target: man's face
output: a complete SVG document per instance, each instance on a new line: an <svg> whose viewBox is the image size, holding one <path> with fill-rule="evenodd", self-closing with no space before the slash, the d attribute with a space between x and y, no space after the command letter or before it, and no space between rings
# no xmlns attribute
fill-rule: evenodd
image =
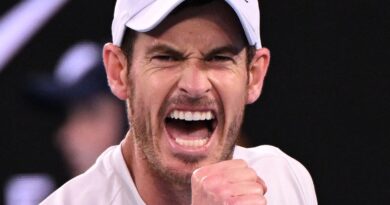
<svg viewBox="0 0 390 205"><path fill-rule="evenodd" d="M215 2L204 6L181 10L163 21L156 29L147 33L139 33L135 41L129 71L129 116L133 134L139 150L146 158L145 163L162 177L173 182L188 183L193 170L199 167L231 158L235 142L239 134L245 104L247 99L248 77L245 40L240 25L233 12L224 3Z"/></svg>

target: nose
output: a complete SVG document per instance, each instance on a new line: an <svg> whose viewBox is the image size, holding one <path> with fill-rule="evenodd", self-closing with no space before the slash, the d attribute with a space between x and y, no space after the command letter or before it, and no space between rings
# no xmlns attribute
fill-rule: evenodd
<svg viewBox="0 0 390 205"><path fill-rule="evenodd" d="M208 77L207 70L204 64L201 60L197 59L192 59L187 62L182 70L182 74L179 81L178 86L179 90L186 95L193 98L200 98L206 95L211 90L212 86L211 82L210 82Z"/></svg>

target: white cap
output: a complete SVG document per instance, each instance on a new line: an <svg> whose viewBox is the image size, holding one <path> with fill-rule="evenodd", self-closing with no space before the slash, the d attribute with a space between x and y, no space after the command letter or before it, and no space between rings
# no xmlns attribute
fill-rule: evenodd
<svg viewBox="0 0 390 205"><path fill-rule="evenodd" d="M151 30L157 26L165 17L181 3L185 0L117 0L114 13L114 17L112 25L112 33L114 45L120 46L126 27L139 32L146 32ZM256 47L257 49L261 48L260 31L260 12L258 2L258 0L225 0L226 3L231 6L237 15L241 23L249 44Z"/></svg>

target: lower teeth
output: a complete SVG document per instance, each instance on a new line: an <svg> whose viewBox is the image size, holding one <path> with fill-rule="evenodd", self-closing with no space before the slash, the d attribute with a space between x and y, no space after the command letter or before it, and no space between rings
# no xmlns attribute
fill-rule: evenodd
<svg viewBox="0 0 390 205"><path fill-rule="evenodd" d="M198 147L203 146L207 143L208 139L207 138L194 140L189 140L177 138L175 140L177 144L184 146L191 147Z"/></svg>

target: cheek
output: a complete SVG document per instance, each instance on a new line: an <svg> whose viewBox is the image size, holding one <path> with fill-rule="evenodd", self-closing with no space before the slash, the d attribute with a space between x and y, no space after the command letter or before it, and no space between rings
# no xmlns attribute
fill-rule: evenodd
<svg viewBox="0 0 390 205"><path fill-rule="evenodd" d="M225 116L227 121L233 120L234 116L241 112L242 112L244 106L245 106L247 94L247 78L246 73L242 72L243 73L230 73L222 75L213 75L212 80L214 87L216 91L216 95L220 98L221 104L223 107Z"/></svg>
<svg viewBox="0 0 390 205"><path fill-rule="evenodd" d="M210 72L210 79L212 82L218 94L222 99L222 101L226 102L226 103L230 102L237 103L242 103L242 100L246 100L248 86L247 85L248 77L246 72L220 72L216 71L218 72Z"/></svg>
<svg viewBox="0 0 390 205"><path fill-rule="evenodd" d="M171 92L174 90L175 82L177 82L177 75L171 74L167 72L156 72L152 73L144 73L135 77L134 85L132 86L136 89L132 92L136 93L132 97L135 99L133 108L135 112L140 112L142 111L141 115L146 115L144 114L150 113L152 119L158 118L159 113L165 100L169 97Z"/></svg>
<svg viewBox="0 0 390 205"><path fill-rule="evenodd" d="M246 86L239 85L235 85L230 87L230 89L225 88L225 89L222 95L223 97L224 108L227 116L229 116L229 111L233 115L235 115L241 112L246 103L246 95L247 97L246 90Z"/></svg>

